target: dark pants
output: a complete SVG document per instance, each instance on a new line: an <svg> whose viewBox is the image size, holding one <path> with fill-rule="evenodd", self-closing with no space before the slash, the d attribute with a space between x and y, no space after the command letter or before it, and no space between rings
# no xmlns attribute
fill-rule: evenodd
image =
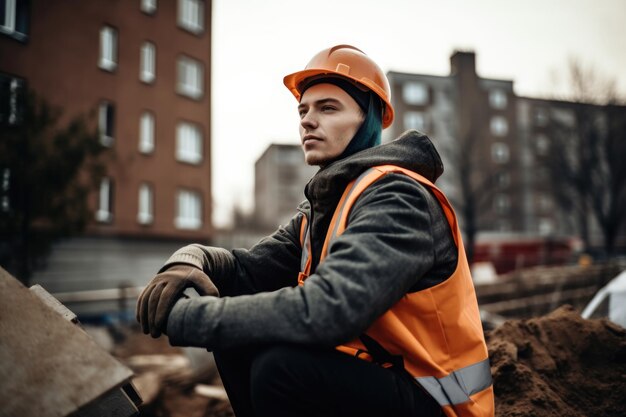
<svg viewBox="0 0 626 417"><path fill-rule="evenodd" d="M441 409L435 401L418 387L407 373L383 368L378 365L361 360L331 349L325 350L289 345L281 345L259 349L237 349L214 352L219 372L237 417L294 416L300 417L313 416L323 417L342 416L395 416L441 416Z"/></svg>

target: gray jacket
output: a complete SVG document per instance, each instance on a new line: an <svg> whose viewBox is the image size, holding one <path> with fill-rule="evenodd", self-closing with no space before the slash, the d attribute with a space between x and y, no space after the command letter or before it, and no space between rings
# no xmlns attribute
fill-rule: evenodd
<svg viewBox="0 0 626 417"><path fill-rule="evenodd" d="M457 252L448 223L435 197L423 186L403 174L389 174L368 187L358 199L350 212L346 231L333 242L323 263L319 263L320 253L332 215L347 184L371 166L391 164L412 170L434 182L444 170L441 160L431 141L425 135L410 131L391 143L365 150L322 168L311 180L304 191L308 201L301 204L292 220L248 250L236 249L232 251L194 244L178 250L167 262L162 271L174 264L185 263L201 268L213 281L220 291L221 296L178 300L168 319L167 332L173 345L206 347L210 350L255 344L278 343L296 343L324 346L334 346L351 340L363 333L375 320L406 294L436 285L451 275L457 264ZM311 273L304 286L297 285L301 254L299 231L303 216L307 216L311 227L312 264Z"/></svg>

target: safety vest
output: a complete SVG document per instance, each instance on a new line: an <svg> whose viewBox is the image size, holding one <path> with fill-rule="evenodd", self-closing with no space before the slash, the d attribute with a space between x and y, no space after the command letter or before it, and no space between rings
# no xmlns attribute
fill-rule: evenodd
<svg viewBox="0 0 626 417"><path fill-rule="evenodd" d="M372 167L347 186L336 208L327 232L320 258L320 264L327 255L329 246L345 230L351 208L363 191L378 179L389 173L402 173L414 179L432 191L439 202L450 225L458 251L458 261L456 269L450 277L438 285L415 292L408 293L370 326L362 337L337 347L339 351L367 360L375 360L378 348L392 356L400 358L406 371L412 375L416 382L438 402L447 416L494 416L494 395L487 349L483 333L476 296L456 216L446 197L435 185L417 173L392 165ZM303 219L300 230L302 249L301 270L298 281L302 286L310 273L311 264L310 247L310 229L307 221Z"/></svg>

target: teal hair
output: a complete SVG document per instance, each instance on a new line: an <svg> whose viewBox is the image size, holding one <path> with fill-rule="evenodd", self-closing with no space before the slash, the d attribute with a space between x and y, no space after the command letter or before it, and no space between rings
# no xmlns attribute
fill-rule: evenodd
<svg viewBox="0 0 626 417"><path fill-rule="evenodd" d="M342 159L358 152L381 144L382 132L382 104L379 98L370 92L369 95L369 101L367 110L364 109L365 117L363 122L354 136L346 148L337 159Z"/></svg>

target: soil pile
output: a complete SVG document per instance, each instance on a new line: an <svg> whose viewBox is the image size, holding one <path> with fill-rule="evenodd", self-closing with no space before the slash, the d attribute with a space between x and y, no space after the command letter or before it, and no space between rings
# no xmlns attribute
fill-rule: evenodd
<svg viewBox="0 0 626 417"><path fill-rule="evenodd" d="M545 316L524 320L508 321L486 334L496 397L496 417L542 416L551 417L625 416L626 411L626 330L607 320L584 320L571 306L564 306ZM149 417L234 417L227 399L208 397L197 390L197 384L221 385L219 378L185 373L165 373L165 367L156 367L162 362L169 363L182 356L181 349L170 347L166 338L153 339L138 332L129 332L114 351L117 357L131 366L154 356L154 369L134 366L138 388L149 386L144 380L156 386L154 395L144 397L148 402L141 407L141 415Z"/></svg>
<svg viewBox="0 0 626 417"><path fill-rule="evenodd" d="M500 417L527 416L586 416L623 416L626 411L626 330L607 320L584 320L571 306L564 306L547 315L527 320L509 321L487 334L487 338L496 398L496 415Z"/></svg>

